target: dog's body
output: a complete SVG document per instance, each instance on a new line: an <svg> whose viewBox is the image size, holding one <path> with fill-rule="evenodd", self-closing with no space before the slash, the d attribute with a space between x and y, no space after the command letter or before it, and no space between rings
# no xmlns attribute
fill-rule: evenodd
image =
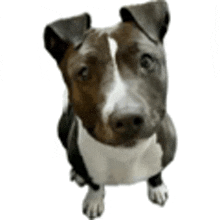
<svg viewBox="0 0 220 220"><path fill-rule="evenodd" d="M88 217L93 218L100 216L104 209L104 185L130 184L141 181L147 180L149 185L149 197L154 202L163 205L167 198L167 190L162 180L161 171L173 160L176 146L176 136L174 127L170 118L166 112L166 101L167 85L166 62L162 41L167 29L169 18L167 5L163 0L120 9L123 22L113 27L104 29L90 29L90 17L86 14L74 18L58 21L48 26L45 31L45 41L47 49L57 61L62 72L68 91L68 101L59 123L59 136L68 154L69 161L73 167L71 175L80 185L89 184L89 190L83 205L84 212Z"/></svg>

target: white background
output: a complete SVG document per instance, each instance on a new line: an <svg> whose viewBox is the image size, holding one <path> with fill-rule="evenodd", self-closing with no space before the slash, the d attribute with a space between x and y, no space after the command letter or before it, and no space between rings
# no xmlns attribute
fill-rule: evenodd
<svg viewBox="0 0 220 220"><path fill-rule="evenodd" d="M62 97L64 86L61 76L55 62L44 48L42 35L45 25L59 18L76 15L88 11L92 17L94 27L103 27L113 25L121 20L118 15L120 6L144 2L140 0L92 1L87 0L71 1L66 0L54 1L41 0L37 1L21 1L5 1L1 3L0 10L0 220L12 220L16 219L29 220L64 219L62 220L87 219L81 213L81 205L87 188L79 188L68 180L70 167L66 159L66 155L57 137L56 130L57 122L62 110ZM164 171L164 179L170 191L170 198L164 208L157 207L148 201L145 183L140 183L132 186L106 187L106 210L102 218L103 220L118 219L167 219L171 220L194 219L220 219L219 207L220 187L219 171L220 143L220 116L219 98L220 94L220 58L219 48L220 34L219 30L220 22L220 3L216 0L205 1L201 0L170 0L171 24L165 42L168 63L169 79L168 110L174 121L178 132L178 149L175 161Z"/></svg>

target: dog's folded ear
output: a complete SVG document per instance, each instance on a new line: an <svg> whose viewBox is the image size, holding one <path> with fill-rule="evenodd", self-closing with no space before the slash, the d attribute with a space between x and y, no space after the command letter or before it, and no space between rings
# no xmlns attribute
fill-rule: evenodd
<svg viewBox="0 0 220 220"><path fill-rule="evenodd" d="M56 60L59 63L62 59L65 53L65 52L70 45L73 45L75 49L78 46L83 42L84 36L85 31L90 28L90 25L91 21L90 16L86 13L83 14L79 16L66 19L62 19L54 22L46 26L44 33L44 41L45 47L48 51Z"/></svg>
<svg viewBox="0 0 220 220"><path fill-rule="evenodd" d="M154 41L158 42L158 41L162 42L165 35L167 31L170 18L169 12L167 4L164 0L155 0L150 2L143 4L131 6L126 6L122 8L121 8L120 12L123 22L130 21L134 21L143 32Z"/></svg>

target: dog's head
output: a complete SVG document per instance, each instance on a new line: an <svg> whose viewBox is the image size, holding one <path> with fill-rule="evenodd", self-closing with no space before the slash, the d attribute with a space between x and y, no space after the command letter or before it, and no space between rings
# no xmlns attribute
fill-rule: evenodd
<svg viewBox="0 0 220 220"><path fill-rule="evenodd" d="M102 29L94 29L90 27L90 16L86 14L68 19L59 20L47 26L45 30L45 47L56 60L61 71L68 89L69 101L73 106L74 112L81 120L87 131L95 138L101 142L115 146L122 145L134 145L136 140L149 137L154 133L164 116L166 111L166 100L167 84L166 63L163 45L163 39L168 27L169 19L168 7L165 1L155 1L140 5L124 7L119 11L123 21L114 27Z"/></svg>

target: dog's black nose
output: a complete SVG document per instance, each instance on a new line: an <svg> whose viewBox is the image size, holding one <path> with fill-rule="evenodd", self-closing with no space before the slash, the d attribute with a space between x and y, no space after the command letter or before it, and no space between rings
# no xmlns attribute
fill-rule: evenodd
<svg viewBox="0 0 220 220"><path fill-rule="evenodd" d="M113 131L122 134L126 134L131 135L137 133L141 128L144 123L144 119L142 115L132 113L129 114L124 115L118 114L113 114L110 118L110 125Z"/></svg>

